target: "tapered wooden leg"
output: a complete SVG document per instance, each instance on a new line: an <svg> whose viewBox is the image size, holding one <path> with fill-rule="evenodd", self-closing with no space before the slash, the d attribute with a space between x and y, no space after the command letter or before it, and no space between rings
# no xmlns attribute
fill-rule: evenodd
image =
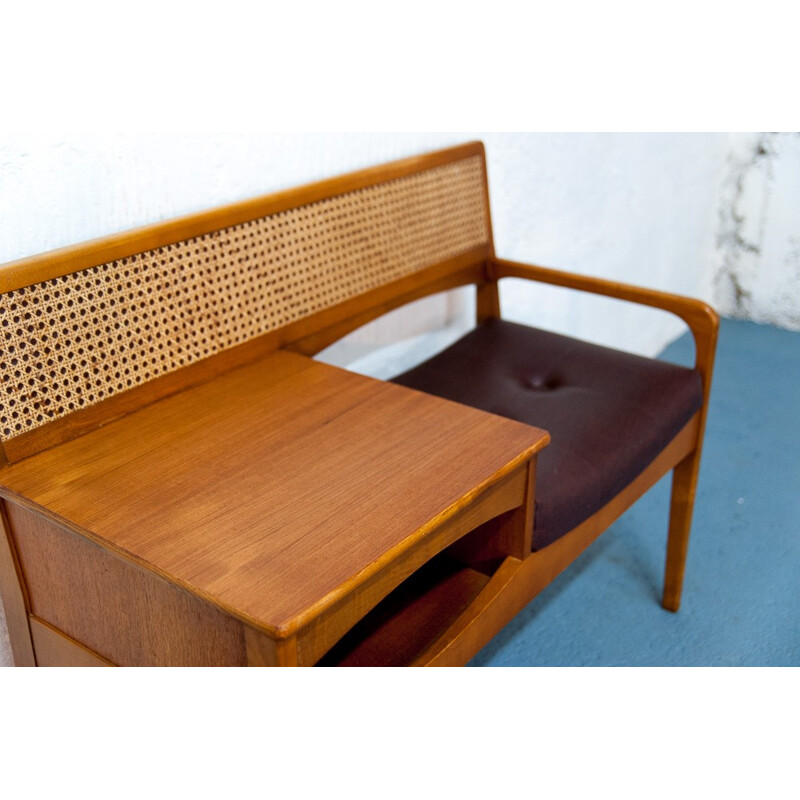
<svg viewBox="0 0 800 800"><path fill-rule="evenodd" d="M666 559L665 577L662 604L665 609L675 612L679 609L685 568L700 459L700 449L698 448L677 465L673 471L669 529Z"/></svg>

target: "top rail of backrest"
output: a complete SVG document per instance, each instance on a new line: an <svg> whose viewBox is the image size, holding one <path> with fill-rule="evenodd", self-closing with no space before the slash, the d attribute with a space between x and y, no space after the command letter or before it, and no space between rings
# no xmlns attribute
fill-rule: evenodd
<svg viewBox="0 0 800 800"><path fill-rule="evenodd" d="M9 462L79 435L106 421L276 347L306 341L299 349L312 351L405 299L462 282L481 280L477 271L492 250L483 144L473 142L51 252L0 266L0 436Z"/></svg>

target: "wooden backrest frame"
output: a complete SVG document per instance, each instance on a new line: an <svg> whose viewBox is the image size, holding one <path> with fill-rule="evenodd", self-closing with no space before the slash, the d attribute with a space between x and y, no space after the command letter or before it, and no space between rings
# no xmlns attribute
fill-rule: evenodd
<svg viewBox="0 0 800 800"><path fill-rule="evenodd" d="M76 245L0 266L0 294L5 294L204 235L383 184L465 159L479 158L482 172L486 235L480 245L345 299L257 336L162 375L7 439L1 444L0 461L14 462L59 443L67 441L136 409L254 359L282 346L310 356L362 325L392 309L422 297L469 283L478 285L478 316L484 317L496 307L496 287L488 278L488 261L494 254L489 206L484 146L479 141L403 160L170 221Z"/></svg>

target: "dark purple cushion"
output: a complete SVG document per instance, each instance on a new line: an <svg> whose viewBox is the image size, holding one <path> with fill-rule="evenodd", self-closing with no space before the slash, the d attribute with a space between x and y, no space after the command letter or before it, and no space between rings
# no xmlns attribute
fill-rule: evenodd
<svg viewBox="0 0 800 800"><path fill-rule="evenodd" d="M501 320L490 320L423 364L395 378L393 382L539 427L551 433L551 443L538 457L536 510L533 537L534 550L543 548L585 520L617 494L650 463L702 405L701 375L695 370L602 347L571 338Z"/></svg>

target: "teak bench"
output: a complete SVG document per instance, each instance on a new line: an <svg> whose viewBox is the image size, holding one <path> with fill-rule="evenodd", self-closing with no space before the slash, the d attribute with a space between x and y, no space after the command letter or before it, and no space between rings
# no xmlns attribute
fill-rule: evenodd
<svg viewBox="0 0 800 800"><path fill-rule="evenodd" d="M472 143L5 265L0 271L0 437L0 489L4 534L0 539L0 586L16 665L463 665L651 485L674 468L664 606L678 608L718 325L714 312L699 301L500 260L494 256L483 145ZM696 338L695 370L613 351L506 322L499 317L498 280L507 277L527 278L663 308L684 318ZM410 301L464 285L477 287L477 327L455 345L390 383L322 364L311 357L360 325Z"/></svg>

